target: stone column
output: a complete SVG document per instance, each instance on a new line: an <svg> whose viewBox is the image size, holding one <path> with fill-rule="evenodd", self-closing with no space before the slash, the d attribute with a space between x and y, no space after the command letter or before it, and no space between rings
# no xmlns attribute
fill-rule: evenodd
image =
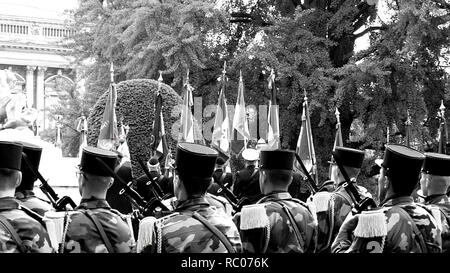
<svg viewBox="0 0 450 273"><path fill-rule="evenodd" d="M33 107L34 105L34 70L37 68L33 66L27 66L26 69L26 89L27 103L28 107Z"/></svg>
<svg viewBox="0 0 450 273"><path fill-rule="evenodd" d="M46 67L38 67L37 77L36 92L36 108L38 111L37 127L38 133L43 131L45 129L44 127L45 111L44 113L45 106L45 102L44 81L44 77L46 69Z"/></svg>

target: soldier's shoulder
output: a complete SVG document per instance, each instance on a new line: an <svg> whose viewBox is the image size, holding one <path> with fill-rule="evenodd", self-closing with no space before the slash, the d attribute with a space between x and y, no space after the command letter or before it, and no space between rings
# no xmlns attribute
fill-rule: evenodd
<svg viewBox="0 0 450 273"><path fill-rule="evenodd" d="M241 230L247 230L259 228L264 228L270 225L270 221L267 212L267 207L271 204L268 202L263 203L259 203L250 205L243 206L241 210L239 219L240 221L240 225L238 228Z"/></svg>

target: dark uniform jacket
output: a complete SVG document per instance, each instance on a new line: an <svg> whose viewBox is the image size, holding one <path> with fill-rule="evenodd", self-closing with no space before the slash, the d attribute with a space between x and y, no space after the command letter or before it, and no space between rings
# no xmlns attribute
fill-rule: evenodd
<svg viewBox="0 0 450 273"><path fill-rule="evenodd" d="M332 245L332 253L345 252L376 253L432 253L441 252L441 233L431 212L425 208L425 205L414 203L412 196L404 196L391 199L382 204L382 207L372 211L365 211L359 214L349 216L341 227L339 231L338 235Z"/></svg>
<svg viewBox="0 0 450 273"><path fill-rule="evenodd" d="M425 204L430 207L432 211L434 216L441 228L442 248L442 252L450 252L450 198L445 194L440 195L432 195L425 198Z"/></svg>
<svg viewBox="0 0 450 273"><path fill-rule="evenodd" d="M240 231L244 252L253 253L311 253L315 251L317 239L317 223L312 213L304 202L297 199L292 198L288 192L274 192L264 197L255 205L244 206L241 212L235 215L234 220ZM296 226L292 226L292 218ZM248 213L246 213L246 208L250 208ZM258 211L253 211L256 207ZM296 232L297 227L298 233Z"/></svg>
<svg viewBox="0 0 450 273"><path fill-rule="evenodd" d="M256 203L259 199L263 197L260 189L259 180L259 170L253 166L249 166L239 171L236 174L234 187L233 192L238 199L247 198L251 204Z"/></svg>
<svg viewBox="0 0 450 273"><path fill-rule="evenodd" d="M148 219L154 222L150 225L145 227L141 226L139 237L141 237L141 233L149 233L153 235L141 252L174 253L229 253L224 245L215 234L210 231L204 224L191 215L196 212L207 220L210 224L214 226L224 235L236 252L241 252L242 246L238 230L232 220L231 216L225 214L222 209L218 209L210 205L204 197L198 197L176 203L176 208L173 214L157 219L150 217L144 218L144 222ZM139 250L139 241L138 243L138 252Z"/></svg>
<svg viewBox="0 0 450 273"><path fill-rule="evenodd" d="M52 210L53 210L53 207L50 202L47 201L42 199L35 196L34 192L30 190L24 190L15 193L15 198L19 200L21 204L42 216L44 216L45 212Z"/></svg>
<svg viewBox="0 0 450 273"><path fill-rule="evenodd" d="M219 194L218 192L220 188L221 189L220 185L225 185L230 190L233 184L233 177L231 173L225 173L225 175L223 175L224 173L222 169L218 169L214 171L213 176L213 182L208 190L209 193L216 195L223 195L223 191L222 190Z"/></svg>
<svg viewBox="0 0 450 273"><path fill-rule="evenodd" d="M76 208L76 212L70 215L71 221L68 227L67 234L65 238L65 252L78 253L91 253L108 252L106 247L95 225L82 211L89 210L97 217L111 243L115 252L125 253L134 251L135 242L128 224L121 214L117 211L112 209L104 199L82 199L80 205Z"/></svg>
<svg viewBox="0 0 450 273"><path fill-rule="evenodd" d="M42 224L35 219L31 217L29 213L23 210L18 200L12 197L0 198L0 215L4 216L15 230L22 241L22 244L28 247L30 252L43 253L49 253L53 252L48 233ZM10 234L0 224L0 253L20 252L15 242Z"/></svg>

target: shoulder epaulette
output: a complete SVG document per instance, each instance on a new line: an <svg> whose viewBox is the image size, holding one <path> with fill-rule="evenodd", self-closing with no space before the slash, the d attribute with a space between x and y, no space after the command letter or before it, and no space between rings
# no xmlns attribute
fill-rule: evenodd
<svg viewBox="0 0 450 273"><path fill-rule="evenodd" d="M389 209L387 208L382 208L375 210L369 211L365 211L361 212L358 216L358 223L354 231L354 235L357 237L366 238L381 237L387 235L387 218L384 213Z"/></svg>
<svg viewBox="0 0 450 273"><path fill-rule="evenodd" d="M155 232L156 225L160 225L165 221L174 216L178 215L180 213L172 213L172 214L162 217L158 219L152 216L149 216L142 219L139 224L138 240L137 241L136 249L138 253L142 251L146 246L150 245L153 241L153 237L156 231Z"/></svg>
<svg viewBox="0 0 450 273"><path fill-rule="evenodd" d="M258 228L262 228L267 227L270 223L269 219L266 212L265 204L263 203L261 204L255 204L243 206L241 210L240 229L242 230L246 230Z"/></svg>
<svg viewBox="0 0 450 273"><path fill-rule="evenodd" d="M314 195L312 197L312 202L314 205L316 212L320 212L327 211L328 209L329 201L331 197L332 194L330 192L322 191L323 192L318 192Z"/></svg>

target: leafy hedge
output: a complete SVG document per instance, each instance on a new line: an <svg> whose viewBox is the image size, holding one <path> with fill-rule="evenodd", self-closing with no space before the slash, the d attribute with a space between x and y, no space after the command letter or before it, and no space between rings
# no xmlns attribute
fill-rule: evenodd
<svg viewBox="0 0 450 273"><path fill-rule="evenodd" d="M152 134L152 128L154 117L154 100L158 85L158 81L147 79L135 79L120 82L116 85L117 95L116 115L118 121L123 120L123 124L130 127L127 138L132 164L133 177L137 177L144 174L137 161L138 157L148 160L151 153L150 139ZM174 125L173 129L178 131L180 107L182 100L180 96L168 85L162 83L161 92L163 99L163 114L168 145L171 149L173 156L176 149L176 145L177 141L171 137L172 127ZM88 145L96 146L108 91L106 91L97 101L89 115L88 120ZM200 130L197 123L195 121L195 135L199 134Z"/></svg>

